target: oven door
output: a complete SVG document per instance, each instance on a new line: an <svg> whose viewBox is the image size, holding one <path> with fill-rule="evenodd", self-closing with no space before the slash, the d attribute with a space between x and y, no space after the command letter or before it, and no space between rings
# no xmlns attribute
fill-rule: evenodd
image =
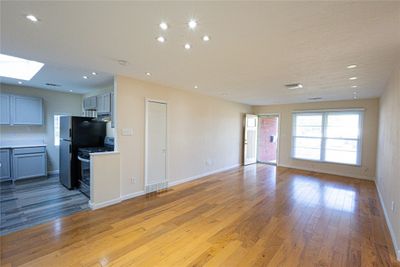
<svg viewBox="0 0 400 267"><path fill-rule="evenodd" d="M80 191L90 198L90 160L88 159L83 158L79 156L78 157L79 161L80 159L81 167L81 173L79 183L79 187Z"/></svg>

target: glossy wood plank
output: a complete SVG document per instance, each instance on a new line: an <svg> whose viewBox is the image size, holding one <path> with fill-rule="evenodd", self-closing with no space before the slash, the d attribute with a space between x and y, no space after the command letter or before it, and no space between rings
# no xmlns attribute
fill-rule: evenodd
<svg viewBox="0 0 400 267"><path fill-rule="evenodd" d="M173 187L163 193L140 197L109 207L95 211L85 211L41 225L1 237L1 258L3 266L230 266L400 266L396 261L392 244L373 182L337 176L262 165L254 165L238 168Z"/></svg>

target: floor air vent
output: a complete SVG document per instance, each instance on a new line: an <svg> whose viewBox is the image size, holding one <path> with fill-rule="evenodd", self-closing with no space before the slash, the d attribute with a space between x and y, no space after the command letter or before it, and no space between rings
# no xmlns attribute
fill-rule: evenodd
<svg viewBox="0 0 400 267"><path fill-rule="evenodd" d="M146 185L145 190L146 195L148 193L155 192L169 188L168 187L168 182L166 181L164 182L156 183L154 184Z"/></svg>

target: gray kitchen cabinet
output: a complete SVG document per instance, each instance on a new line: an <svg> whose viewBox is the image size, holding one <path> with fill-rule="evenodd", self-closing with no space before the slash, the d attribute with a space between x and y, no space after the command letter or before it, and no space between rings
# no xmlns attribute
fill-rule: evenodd
<svg viewBox="0 0 400 267"><path fill-rule="evenodd" d="M10 110L10 96L5 94L0 94L0 100L1 98L0 107L0 124L5 125L9 125L11 121Z"/></svg>
<svg viewBox="0 0 400 267"><path fill-rule="evenodd" d="M43 102L42 98L36 97L25 96L5 94L1 94L1 125L43 125L44 121L43 108Z"/></svg>
<svg viewBox="0 0 400 267"><path fill-rule="evenodd" d="M110 93L106 93L97 96L97 105L96 110L98 114L110 114L111 112L111 95Z"/></svg>
<svg viewBox="0 0 400 267"><path fill-rule="evenodd" d="M27 147L25 148L17 148L13 149L12 154L12 171L13 169L12 175L14 180L34 177L45 176L47 175L47 170L46 147Z"/></svg>
<svg viewBox="0 0 400 267"><path fill-rule="evenodd" d="M7 180L11 179L11 170L10 153L10 149L0 149L0 180Z"/></svg>
<svg viewBox="0 0 400 267"><path fill-rule="evenodd" d="M97 97L95 96L92 96L84 98L83 102L83 106L84 110L96 110L97 108Z"/></svg>
<svg viewBox="0 0 400 267"><path fill-rule="evenodd" d="M43 125L44 118L43 117L43 102L42 98L34 97L21 96L13 95L11 98L11 124L16 125Z"/></svg>

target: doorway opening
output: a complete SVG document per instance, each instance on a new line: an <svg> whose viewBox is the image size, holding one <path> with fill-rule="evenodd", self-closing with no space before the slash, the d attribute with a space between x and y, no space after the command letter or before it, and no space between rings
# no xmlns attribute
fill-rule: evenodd
<svg viewBox="0 0 400 267"><path fill-rule="evenodd" d="M258 115L258 138L257 151L257 162L270 164L277 165L278 153L279 118L279 115L275 114L269 115Z"/></svg>

